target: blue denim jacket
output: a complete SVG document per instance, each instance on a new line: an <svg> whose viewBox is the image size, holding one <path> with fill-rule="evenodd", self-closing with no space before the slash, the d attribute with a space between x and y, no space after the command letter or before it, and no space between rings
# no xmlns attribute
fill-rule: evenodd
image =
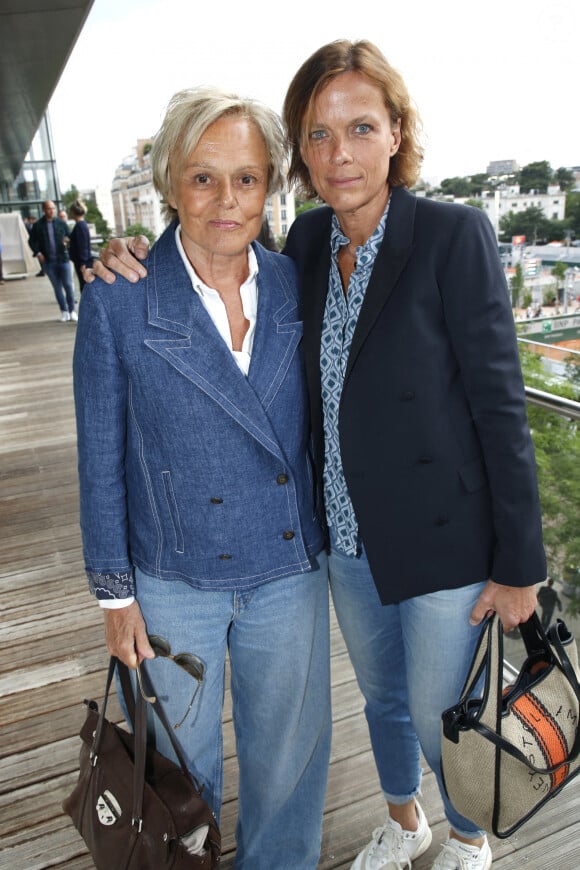
<svg viewBox="0 0 580 870"><path fill-rule="evenodd" d="M299 319L297 278L292 260L254 245L259 266L257 324L248 378L243 375L193 289L178 252L172 225L154 246L147 262L148 276L135 285L119 278L113 288L98 280L83 291L74 356L74 383L77 420L82 531L85 562L91 588L100 598L122 598L134 593L133 567L163 579L180 579L197 588L242 589L310 569L309 557L321 549L323 540L315 505L307 405L301 347L302 323Z"/></svg>

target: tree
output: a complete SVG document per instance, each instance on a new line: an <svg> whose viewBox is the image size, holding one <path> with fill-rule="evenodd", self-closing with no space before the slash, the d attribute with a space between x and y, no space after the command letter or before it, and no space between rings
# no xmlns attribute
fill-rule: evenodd
<svg viewBox="0 0 580 870"><path fill-rule="evenodd" d="M518 177L521 192L524 193L534 190L545 193L548 186L552 183L554 174L548 161L539 161L527 165L520 170Z"/></svg>
<svg viewBox="0 0 580 870"><path fill-rule="evenodd" d="M85 218L87 222L94 225L97 235L106 242L110 237L111 231L93 197L87 197L84 201L87 211ZM74 183L63 195L63 202L64 206L67 210L72 203L80 198L80 194Z"/></svg>
<svg viewBox="0 0 580 870"><path fill-rule="evenodd" d="M124 231L124 235L134 237L140 235L144 235L149 241L151 245L155 242L156 238L153 232L149 229L140 224L136 223L128 226Z"/></svg>
<svg viewBox="0 0 580 870"><path fill-rule="evenodd" d="M308 200L304 201L297 201L295 210L296 218L302 213L309 210L316 208L320 206L319 202L315 200Z"/></svg>
<svg viewBox="0 0 580 870"><path fill-rule="evenodd" d="M524 287L524 279L522 267L520 263L517 263L515 267L515 273L510 278L510 289L512 304L512 308L518 308Z"/></svg>
<svg viewBox="0 0 580 870"><path fill-rule="evenodd" d="M480 199L470 198L465 201L466 205L477 208L482 209L483 209L483 201Z"/></svg>
<svg viewBox="0 0 580 870"><path fill-rule="evenodd" d="M454 177L452 178L447 178L442 180L440 186L442 191L445 195L457 197L467 197L471 195L471 185L468 178Z"/></svg>
<svg viewBox="0 0 580 870"><path fill-rule="evenodd" d="M564 577L577 586L578 594L569 600L567 610L574 614L580 613L580 550L580 487L579 483L580 453L580 436L577 422L529 404L528 417L533 435L543 516L544 540L548 561L548 574L557 577ZM555 387L544 371L540 356L529 351L520 342L520 354L526 385L548 392L555 393ZM578 400L580 396L579 382L577 374L570 382L558 384L557 393L565 397Z"/></svg>
<svg viewBox="0 0 580 870"><path fill-rule="evenodd" d="M568 169L564 167L559 167L555 173L555 177L562 191L568 191L574 186L575 182L574 174Z"/></svg>
<svg viewBox="0 0 580 870"><path fill-rule="evenodd" d="M566 217L566 222L568 226L577 239L580 239L580 192L570 191L566 195L566 209L565 213Z"/></svg>
<svg viewBox="0 0 580 870"><path fill-rule="evenodd" d="M562 261L558 261L551 270L551 274L556 278L557 286L557 295L558 301L563 301L563 291L567 268L567 264Z"/></svg>
<svg viewBox="0 0 580 870"><path fill-rule="evenodd" d="M537 243L539 240L546 239L550 236L551 224L550 220L546 218L541 208L536 206L533 206L521 212L509 212L500 219L500 234L504 240L508 240L515 235L525 235L527 242Z"/></svg>

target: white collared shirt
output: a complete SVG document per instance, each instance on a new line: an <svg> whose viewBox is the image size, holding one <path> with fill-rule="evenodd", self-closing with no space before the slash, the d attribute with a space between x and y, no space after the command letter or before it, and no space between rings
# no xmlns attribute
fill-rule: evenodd
<svg viewBox="0 0 580 870"><path fill-rule="evenodd" d="M258 292L257 282L258 268L257 258L250 244L248 248L248 259L249 275L245 282L241 285L240 290L243 312L250 325L244 338L241 351L234 351L232 347L231 333L227 316L226 308L217 290L206 285L195 271L186 254L181 239L181 229L178 225L175 233L176 245L191 281L193 289L198 295L204 307L210 316L220 335L228 347L241 371L247 376L249 369L256 324Z"/></svg>

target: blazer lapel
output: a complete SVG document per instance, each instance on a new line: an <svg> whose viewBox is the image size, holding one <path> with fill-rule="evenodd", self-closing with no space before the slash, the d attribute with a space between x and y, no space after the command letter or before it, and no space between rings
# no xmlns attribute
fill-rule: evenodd
<svg viewBox="0 0 580 870"><path fill-rule="evenodd" d="M289 278L282 268L278 258L255 244L254 248L258 261L258 312L248 381L255 392L263 409L267 409L282 384L302 338L303 328L299 315L296 288L289 285Z"/></svg>
<svg viewBox="0 0 580 870"><path fill-rule="evenodd" d="M411 255L416 202L415 197L403 188L392 188L391 201L383 242L377 256L354 333L345 375L346 380L365 341L377 318L386 304L397 282Z"/></svg>
<svg viewBox="0 0 580 870"><path fill-rule="evenodd" d="M145 345L163 358L193 384L213 400L266 448L277 456L282 457L278 442L258 395L241 371L194 290L173 239L175 224L168 228L152 251L148 266L147 291L149 324L165 331L168 337L145 339Z"/></svg>

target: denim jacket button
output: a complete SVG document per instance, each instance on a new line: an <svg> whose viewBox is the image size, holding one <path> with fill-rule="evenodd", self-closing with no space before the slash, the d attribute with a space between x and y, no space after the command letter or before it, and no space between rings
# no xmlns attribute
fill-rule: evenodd
<svg viewBox="0 0 580 870"><path fill-rule="evenodd" d="M218 558L221 560L229 560L233 557L229 554L220 554Z"/></svg>
<svg viewBox="0 0 580 870"><path fill-rule="evenodd" d="M223 503L223 499L218 497L214 497L210 498L210 503L213 504L221 504Z"/></svg>
<svg viewBox="0 0 580 870"><path fill-rule="evenodd" d="M291 540L295 537L295 533L293 531L289 530L284 532L282 536L284 540L288 540L287 541Z"/></svg>
<svg viewBox="0 0 580 870"><path fill-rule="evenodd" d="M276 480L277 484L282 485L287 484L289 479L288 475L284 473L280 473L276 478Z"/></svg>

